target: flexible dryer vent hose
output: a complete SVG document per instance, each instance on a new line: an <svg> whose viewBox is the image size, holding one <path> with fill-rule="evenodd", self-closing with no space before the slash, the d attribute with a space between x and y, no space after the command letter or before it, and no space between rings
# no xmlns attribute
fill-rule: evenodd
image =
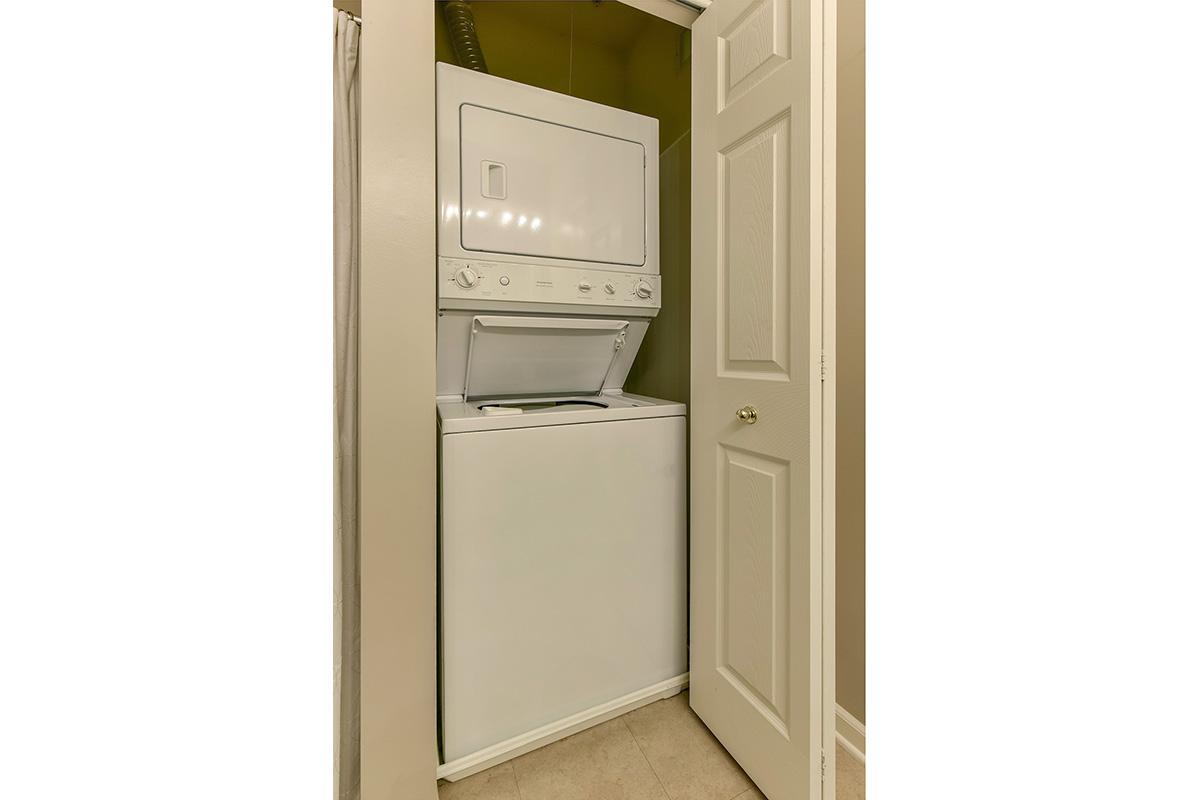
<svg viewBox="0 0 1200 800"><path fill-rule="evenodd" d="M482 50L478 41L473 14L468 3L460 0L451 0L445 3L444 12L455 55L460 66L469 69L487 73L488 71Z"/></svg>

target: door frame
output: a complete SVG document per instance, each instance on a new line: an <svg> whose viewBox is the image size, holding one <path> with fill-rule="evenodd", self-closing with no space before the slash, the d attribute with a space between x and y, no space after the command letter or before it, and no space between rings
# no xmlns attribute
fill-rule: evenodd
<svg viewBox="0 0 1200 800"><path fill-rule="evenodd" d="M361 605L360 788L362 800L436 800L436 589L435 275L436 253L434 3L362 0L363 29L359 75L361 96L360 165L359 468L360 601Z"/></svg>
<svg viewBox="0 0 1200 800"><path fill-rule="evenodd" d="M822 380L819 384L821 422L820 475L821 583L822 676L820 734L822 754L822 800L836 800L836 447L837 328L836 307L837 267L836 252L837 76L837 0L811 0L814 7L813 30L821 30L821 54L813 59L814 97L820 97L822 162L819 186L821 283L819 325Z"/></svg>

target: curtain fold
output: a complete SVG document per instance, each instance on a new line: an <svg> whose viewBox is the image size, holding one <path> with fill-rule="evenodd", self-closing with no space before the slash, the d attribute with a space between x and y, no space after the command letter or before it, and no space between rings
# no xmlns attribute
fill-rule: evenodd
<svg viewBox="0 0 1200 800"><path fill-rule="evenodd" d="M357 400L359 227L359 108L358 59L360 26L343 11L334 11L334 204L333 215L335 327L334 616L335 658L334 662L335 800L360 800L360 646L358 491L358 404Z"/></svg>

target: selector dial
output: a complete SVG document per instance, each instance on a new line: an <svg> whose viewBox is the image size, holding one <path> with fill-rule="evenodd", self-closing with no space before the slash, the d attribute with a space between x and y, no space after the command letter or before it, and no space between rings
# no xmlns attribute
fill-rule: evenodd
<svg viewBox="0 0 1200 800"><path fill-rule="evenodd" d="M653 292L652 286L647 282L643 280L639 280L635 285L634 289L636 296L642 299L648 299L652 296Z"/></svg>
<svg viewBox="0 0 1200 800"><path fill-rule="evenodd" d="M456 271L454 275L455 282L462 288L467 289L474 287L477 283L479 279L478 274L469 266L464 266Z"/></svg>
<svg viewBox="0 0 1200 800"><path fill-rule="evenodd" d="M604 289L607 294L611 295L615 294L615 285L611 282L605 282Z"/></svg>

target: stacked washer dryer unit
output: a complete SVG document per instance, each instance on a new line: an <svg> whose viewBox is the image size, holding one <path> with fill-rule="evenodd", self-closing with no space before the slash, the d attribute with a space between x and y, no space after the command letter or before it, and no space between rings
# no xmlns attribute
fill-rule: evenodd
<svg viewBox="0 0 1200 800"><path fill-rule="evenodd" d="M686 679L686 566L685 407L679 403L623 393L623 383L653 316L659 311L657 120L459 68L438 64L438 366L440 590L440 721L443 777L460 777L610 717L619 711L678 691Z"/></svg>

